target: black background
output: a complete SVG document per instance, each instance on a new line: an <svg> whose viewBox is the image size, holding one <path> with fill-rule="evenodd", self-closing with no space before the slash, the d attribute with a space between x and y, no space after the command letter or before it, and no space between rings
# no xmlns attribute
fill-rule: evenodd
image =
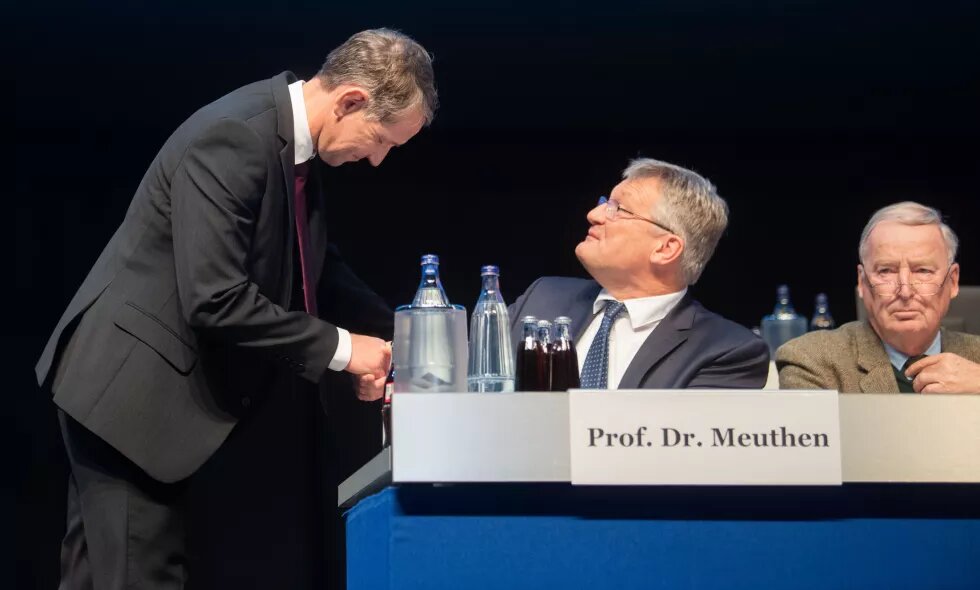
<svg viewBox="0 0 980 590"><path fill-rule="evenodd" d="M668 0L654 3L582 2L331 3L327 2L82 3L52 2L21 5L5 18L7 67L14 89L14 192L7 194L14 218L13 378L8 429L14 438L6 505L16 507L17 587L55 587L66 466L52 405L32 382L32 367L61 312L121 219L143 171L171 131L194 110L240 85L290 69L305 79L314 74L327 52L357 30L380 26L398 27L432 51L442 106L433 125L375 169L364 162L328 171L332 237L354 269L394 306L409 301L417 284L419 254L439 253L449 299L471 307L478 293L480 264L500 264L504 297L511 302L537 275L584 275L572 251L587 229L584 213L615 184L630 157L651 156L693 168L713 181L732 209L730 228L693 293L709 308L751 327L771 308L777 283L789 283L797 310L809 315L815 293L825 290L838 323L853 319L857 238L870 213L885 204L910 198L939 208L961 237L962 284L980 284L977 145L980 68L976 2L739 2ZM343 398L335 410L340 478L377 451L376 406ZM242 496L238 504L262 510L262 498ZM262 547L262 530L245 540Z"/></svg>

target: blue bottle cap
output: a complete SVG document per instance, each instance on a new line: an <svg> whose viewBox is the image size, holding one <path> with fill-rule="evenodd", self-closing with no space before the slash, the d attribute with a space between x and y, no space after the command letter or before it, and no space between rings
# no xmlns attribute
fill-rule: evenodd
<svg viewBox="0 0 980 590"><path fill-rule="evenodd" d="M426 254L421 257L421 265L435 264L438 265L439 263L439 256L432 254Z"/></svg>
<svg viewBox="0 0 980 590"><path fill-rule="evenodd" d="M481 267L481 275L499 275L499 267L495 265L486 265Z"/></svg>

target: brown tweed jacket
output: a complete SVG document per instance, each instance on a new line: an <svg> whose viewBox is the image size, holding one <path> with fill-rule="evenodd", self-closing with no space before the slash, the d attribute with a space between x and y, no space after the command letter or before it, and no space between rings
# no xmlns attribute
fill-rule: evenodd
<svg viewBox="0 0 980 590"><path fill-rule="evenodd" d="M835 389L842 393L899 393L898 385L886 351L880 339L867 322L857 321L845 324L834 330L812 332L787 342L777 350L775 361L779 372L779 381L781 389ZM942 329L942 351L953 353L973 362L980 363L980 336Z"/></svg>

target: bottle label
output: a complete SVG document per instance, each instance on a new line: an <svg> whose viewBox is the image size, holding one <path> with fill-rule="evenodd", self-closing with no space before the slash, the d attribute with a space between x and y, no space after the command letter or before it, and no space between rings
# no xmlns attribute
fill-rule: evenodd
<svg viewBox="0 0 980 590"><path fill-rule="evenodd" d="M394 389L394 382L387 382L384 387L383 403L387 404L391 403L391 397L393 393Z"/></svg>

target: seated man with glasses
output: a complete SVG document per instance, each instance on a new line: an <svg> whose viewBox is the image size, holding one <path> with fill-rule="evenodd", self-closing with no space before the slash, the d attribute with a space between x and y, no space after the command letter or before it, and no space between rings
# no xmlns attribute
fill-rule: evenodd
<svg viewBox="0 0 980 590"><path fill-rule="evenodd" d="M859 294L867 311L868 320L848 323L833 331L812 332L788 342L777 351L776 358L781 388L834 389L844 393L980 393L980 336L941 329L941 322L958 290L959 266L955 261L958 244L957 236L942 220L938 210L912 202L903 202L882 208L873 215L863 231L859 247L858 284Z"/></svg>
<svg viewBox="0 0 980 590"><path fill-rule="evenodd" d="M579 361L582 388L608 389L665 388L761 388L767 380L769 357L767 345L749 330L705 309L688 294L688 286L697 282L728 223L728 207L710 182L690 170L652 159L636 159L623 173L624 180L612 190L610 199L603 197L587 215L590 226L587 236L576 246L575 254L594 280L554 277L538 278L510 308L513 342L520 343L522 334L521 318L528 315L548 319L569 315Z"/></svg>

